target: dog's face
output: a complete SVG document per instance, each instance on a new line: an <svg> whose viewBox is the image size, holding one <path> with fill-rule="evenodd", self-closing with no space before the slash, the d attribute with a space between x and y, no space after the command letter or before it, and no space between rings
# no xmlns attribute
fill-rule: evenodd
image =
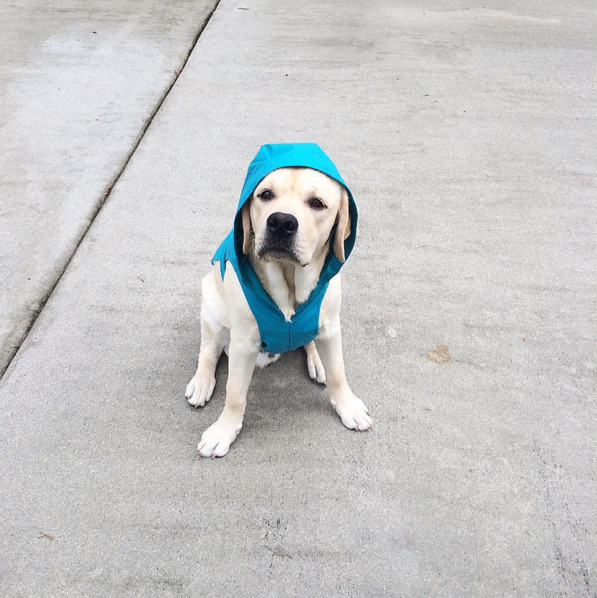
<svg viewBox="0 0 597 598"><path fill-rule="evenodd" d="M326 249L334 223L338 224L333 250L340 261L344 261L344 241L351 232L347 190L343 186L323 173L307 168L281 168L270 173L259 183L250 199L242 208L243 238L243 250L246 255L254 245L256 258L266 261L276 260L306 266Z"/></svg>

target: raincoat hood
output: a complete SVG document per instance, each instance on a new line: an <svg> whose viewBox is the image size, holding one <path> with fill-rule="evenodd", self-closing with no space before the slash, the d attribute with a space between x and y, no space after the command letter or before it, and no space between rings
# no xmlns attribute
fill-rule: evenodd
<svg viewBox="0 0 597 598"><path fill-rule="evenodd" d="M307 300L298 306L290 322L286 321L282 313L263 288L248 258L242 251L243 235L241 209L250 198L260 181L272 171L286 167L306 167L322 172L345 187L348 194L351 223L351 231L344 243L345 259L350 256L356 240L358 213L353 196L333 162L316 143L296 143L292 144L270 144L262 146L249 166L238 205L233 230L224 241L212 259L212 263L219 262L223 279L227 261L231 263L238 277L250 307L257 320L261 336L261 344L263 349L272 353L279 353L292 350L305 345L317 336L319 324L319 310L329 282L339 271L343 264L332 251L336 226L332 229L329 252L324 263L317 285Z"/></svg>

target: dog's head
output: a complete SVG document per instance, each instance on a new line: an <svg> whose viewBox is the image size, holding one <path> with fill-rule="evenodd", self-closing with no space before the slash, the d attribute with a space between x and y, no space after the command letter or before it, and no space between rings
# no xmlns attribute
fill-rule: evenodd
<svg viewBox="0 0 597 598"><path fill-rule="evenodd" d="M308 168L281 168L271 172L258 184L250 198L242 207L243 251L246 255L254 246L256 258L266 261L275 260L305 266L327 249L333 226L337 224L333 250L339 261L345 261L344 242L351 232L348 192L339 182L318 171Z"/></svg>

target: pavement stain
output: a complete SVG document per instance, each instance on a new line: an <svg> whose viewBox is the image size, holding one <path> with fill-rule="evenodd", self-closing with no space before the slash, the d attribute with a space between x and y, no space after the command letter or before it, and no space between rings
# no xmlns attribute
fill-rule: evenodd
<svg viewBox="0 0 597 598"><path fill-rule="evenodd" d="M286 551L282 546L277 546L273 548L266 546L265 548L272 553L273 556L281 558L288 558L292 559L294 557Z"/></svg>
<svg viewBox="0 0 597 598"><path fill-rule="evenodd" d="M264 540L264 548L271 553L271 558L269 568L273 567L275 557L282 559L292 559L293 557L282 545L285 533L287 529L287 524L282 522L280 518L264 518L264 523L266 528L263 536Z"/></svg>
<svg viewBox="0 0 597 598"><path fill-rule="evenodd" d="M451 356L447 345L438 345L437 347L431 350L427 354L427 359L432 362L438 364L446 363L451 361Z"/></svg>

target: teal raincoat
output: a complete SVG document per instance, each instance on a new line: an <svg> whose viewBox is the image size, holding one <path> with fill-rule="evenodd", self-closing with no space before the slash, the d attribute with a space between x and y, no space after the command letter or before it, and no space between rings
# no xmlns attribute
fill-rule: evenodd
<svg viewBox="0 0 597 598"><path fill-rule="evenodd" d="M358 216L355 202L351 192L332 161L317 144L309 143L271 144L262 146L250 165L240 197L233 229L220 246L212 259L212 263L219 262L223 280L227 261L233 266L251 310L257 321L263 350L272 353L288 352L311 342L318 334L320 308L330 280L338 273L343 264L330 250L324 263L317 285L305 302L298 305L293 317L289 322L262 286L248 258L242 251L243 239L241 208L247 202L262 179L274 170L285 167L307 167L321 172L336 180L347 189L351 219L351 233L345 241L345 258L347 259L352 251L356 238ZM330 249L334 244L335 227L331 234Z"/></svg>

